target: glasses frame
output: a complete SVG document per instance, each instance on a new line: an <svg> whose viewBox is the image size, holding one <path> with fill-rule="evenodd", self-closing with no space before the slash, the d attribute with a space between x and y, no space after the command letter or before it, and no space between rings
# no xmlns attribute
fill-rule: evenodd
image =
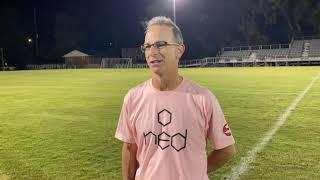
<svg viewBox="0 0 320 180"><path fill-rule="evenodd" d="M146 51L151 49L151 47L154 47L158 49L161 49L168 46L172 45L181 46L181 44L175 43L171 43L164 41L158 41L152 44L144 44L140 46L140 51L141 49L142 53L145 53Z"/></svg>

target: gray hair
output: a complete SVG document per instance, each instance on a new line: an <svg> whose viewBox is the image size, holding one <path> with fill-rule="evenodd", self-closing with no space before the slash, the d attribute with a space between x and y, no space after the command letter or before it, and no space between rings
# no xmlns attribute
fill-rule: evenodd
<svg viewBox="0 0 320 180"><path fill-rule="evenodd" d="M155 17L154 17L146 23L145 34L150 27L150 26L157 25L164 25L169 27L172 28L173 34L176 40L176 43L181 44L183 44L183 37L180 29L170 18L163 16L157 16Z"/></svg>

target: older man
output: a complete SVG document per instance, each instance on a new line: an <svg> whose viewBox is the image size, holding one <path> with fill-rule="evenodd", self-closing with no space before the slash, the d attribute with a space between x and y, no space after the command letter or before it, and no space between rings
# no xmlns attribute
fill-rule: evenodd
<svg viewBox="0 0 320 180"><path fill-rule="evenodd" d="M115 137L123 142L122 155L122 174L124 180L132 179L141 180L208 180L207 173L216 170L234 156L235 152L234 144L235 142L216 97L207 89L198 85L182 76L178 72L178 63L185 50L182 35L180 29L168 18L160 16L152 18L147 24L145 35L145 41L141 48L144 53L152 74L152 78L130 90L125 97L116 132ZM213 150L207 157L207 139L213 146Z"/></svg>

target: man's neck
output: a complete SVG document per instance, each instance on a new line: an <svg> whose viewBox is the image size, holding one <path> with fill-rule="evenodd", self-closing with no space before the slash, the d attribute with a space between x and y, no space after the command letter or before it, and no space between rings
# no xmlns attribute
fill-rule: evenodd
<svg viewBox="0 0 320 180"><path fill-rule="evenodd" d="M152 78L152 83L153 87L161 91L168 91L176 89L179 86L183 79L178 73L174 73L174 74L169 75L165 75L159 76L161 75L154 74Z"/></svg>

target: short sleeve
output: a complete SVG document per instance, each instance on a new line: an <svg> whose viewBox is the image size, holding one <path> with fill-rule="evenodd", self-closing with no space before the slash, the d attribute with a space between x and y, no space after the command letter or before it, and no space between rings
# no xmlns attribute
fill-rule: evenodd
<svg viewBox="0 0 320 180"><path fill-rule="evenodd" d="M225 117L220 105L216 97L210 92L208 98L206 98L206 106L207 128L207 138L209 139L215 150L224 148L235 143L235 141L231 132L231 130L225 119Z"/></svg>
<svg viewBox="0 0 320 180"><path fill-rule="evenodd" d="M125 97L123 103L118 123L117 129L115 134L115 138L127 143L134 143L133 128L130 122L130 93L128 93Z"/></svg>

